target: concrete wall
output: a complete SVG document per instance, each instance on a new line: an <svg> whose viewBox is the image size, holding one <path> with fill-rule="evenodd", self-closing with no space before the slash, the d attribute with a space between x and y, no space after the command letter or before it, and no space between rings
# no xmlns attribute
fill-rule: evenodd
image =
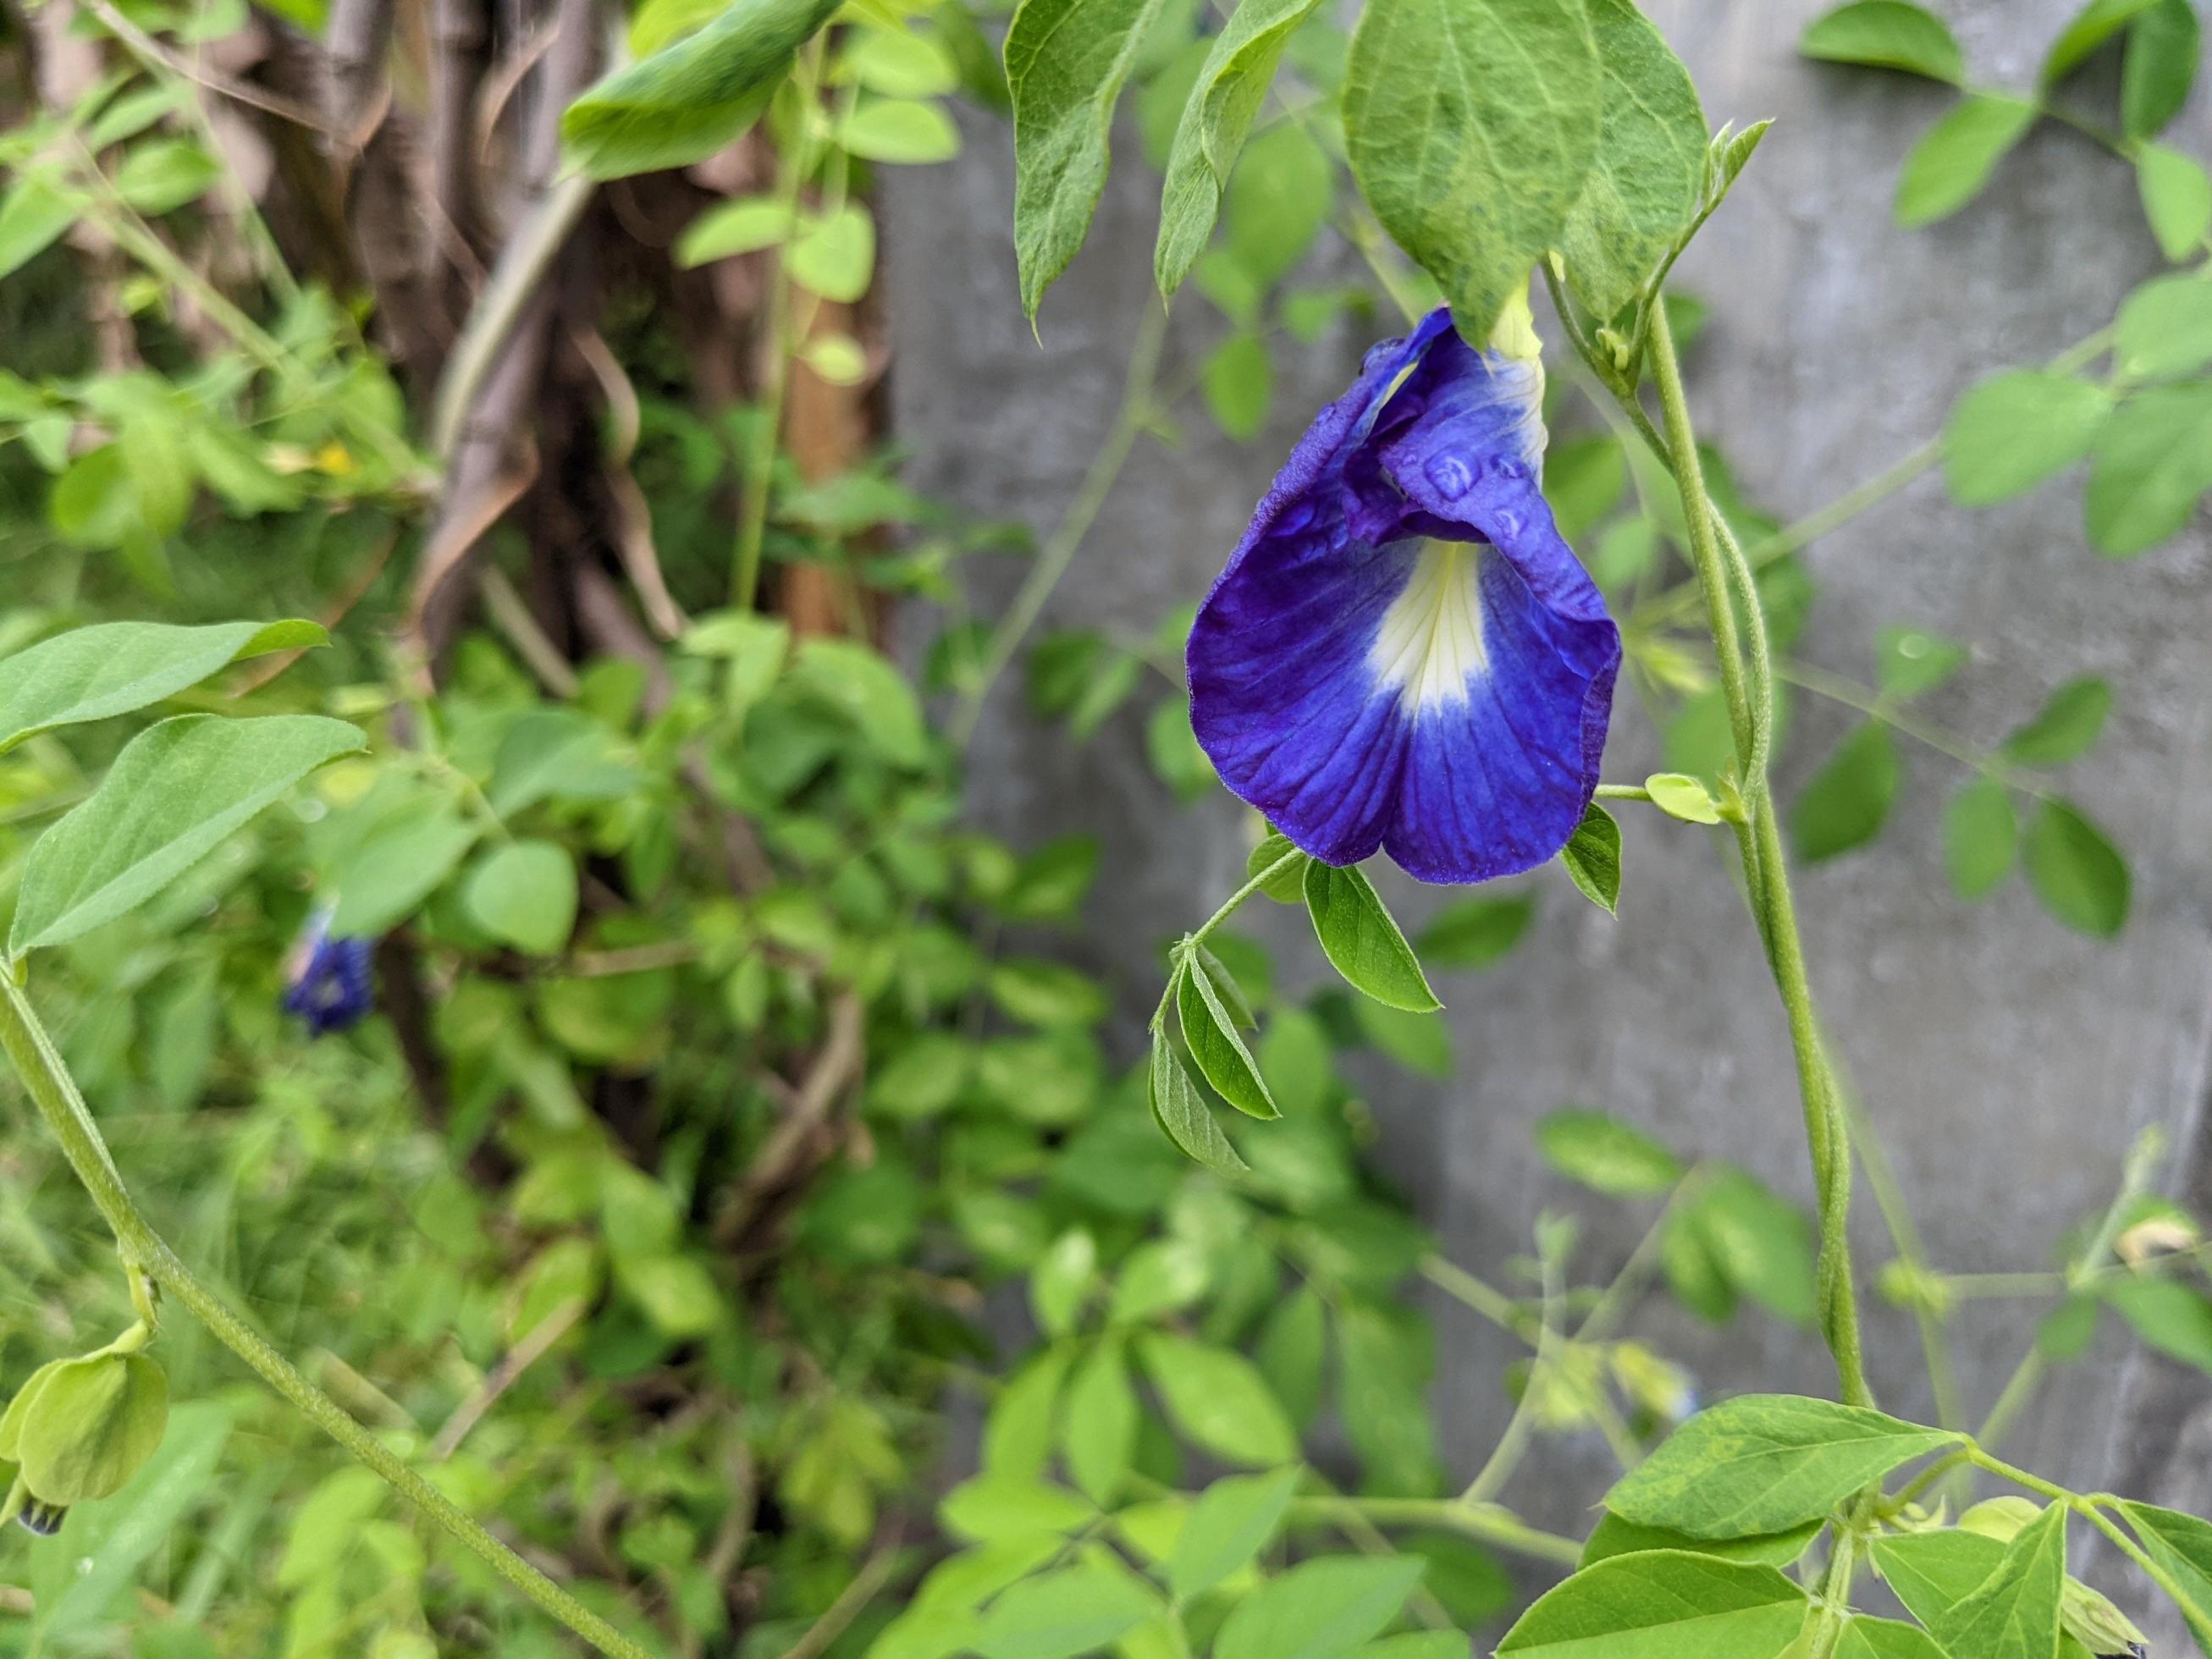
<svg viewBox="0 0 2212 1659"><path fill-rule="evenodd" d="M1875 628L1916 623L1971 643L1973 665L1927 703L1931 717L1991 744L2070 675L2105 674L2118 698L2106 741L2066 779L2133 859L2136 917L2118 944L2088 943L2047 920L2019 883L1977 908L1950 898L1942 873L1937 815L1959 768L1917 749L1893 823L1876 848L1801 879L1814 975L1836 1037L1940 1264L1962 1273L2048 1267L2058 1233L2106 1201L2132 1134L2161 1123L2179 1151L2173 1182L2212 1205L2212 1146L2201 1146L2212 995L2212 586L2205 525L2128 564L2100 560L2083 540L2078 477L1998 511L1965 512L1929 477L1814 548L1821 598L1800 650L1806 659L1864 679ZM1826 503L1936 434L1956 392L1987 371L2039 360L2092 331L2157 264L2127 168L2068 130L2045 123L1968 211L1927 231L1896 229L1887 207L1899 161L1949 95L1910 78L1805 64L1793 44L1820 0L1655 0L1650 8L1698 75L1711 120L1779 118L1753 167L1682 270L1713 313L1691 368L1702 420L1757 500L1787 518ZM1631 813L1622 915L1608 921L1551 873L1537 930L1507 972L1448 984L1460 1073L1435 1087L1375 1073L1390 1164L1460 1261L1493 1266L1525 1244L1539 1207L1575 1200L1534 1159L1528 1126L1565 1102L1605 1105L1694 1152L1736 1158L1794 1194L1810 1195L1786 1036L1717 838ZM976 120L959 164L891 179L884 200L897 367L894 418L921 484L981 512L1050 525L1073 491L1111 414L1148 281L1157 185L1127 142L1087 252L1045 303L1041 349L1019 313L1009 236L1011 147L1004 129ZM972 790L978 814L1022 842L1078 827L1102 834L1109 855L1087 949L1137 1012L1155 995L1158 943L1204 915L1242 877L1240 814L1224 796L1179 810L1149 778L1133 718L1080 750L1029 721L1009 686L982 726ZM1143 628L1203 589L1310 410L1343 387L1365 331L1284 353L1274 428L1250 447L1230 445L1194 410L1180 450L1143 444L1051 607L1054 619ZM2129 1351L2108 1328L2100 1360L2059 1374L2007 1444L2012 1455L2053 1476L2212 1508L2212 1411L2203 1378ZM1831 1384L1816 1342L1757 1319L1719 1333L1655 1307L1638 1327L1698 1367L1708 1391ZM1439 1405L1455 1468L1473 1468L1502 1425L1504 1343L1487 1327L1443 1311ZM1980 82L2025 88L2073 0L1942 0ZM1986 1410L2033 1331L2033 1304L1979 1303L1958 1321L1960 1378L1972 1418ZM1565 1449L1508 1496L1564 1522L1602 1488L1602 1450ZM1869 1340L1883 1401L1908 1416L1930 1408L1910 1322L1876 1310ZM1807 698L1782 774L1785 797L1849 718ZM1647 723L1623 694L1607 775L1638 778L1656 757ZM1622 1258L1644 1218L1600 1210L1584 1267ZM1170 359L1189 363L1212 335L1202 304L1178 307ZM1862 1277L1889 1254L1862 1191ZM2202 94L2176 131L2204 149ZM1401 883L1392 896L1417 915L1428 900ZM1314 960L1285 926L1290 961Z"/></svg>

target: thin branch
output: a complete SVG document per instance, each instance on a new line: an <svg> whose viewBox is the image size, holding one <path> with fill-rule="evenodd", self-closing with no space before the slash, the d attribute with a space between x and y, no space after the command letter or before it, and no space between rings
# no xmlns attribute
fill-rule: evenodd
<svg viewBox="0 0 2212 1659"><path fill-rule="evenodd" d="M806 1145L827 1121L836 1105L859 1076L864 1057L864 1007L859 997L848 989L836 993L830 1006L828 1032L785 1115L761 1147L738 1183L732 1208L717 1231L726 1238L739 1236L760 1202L787 1182L803 1163Z"/></svg>
<svg viewBox="0 0 2212 1659"><path fill-rule="evenodd" d="M572 1297L551 1310L534 1326L520 1342L508 1351L486 1376L477 1391L455 1410L432 1442L432 1455L440 1462L449 1460L471 1430L513 1385L576 1324L586 1310L583 1299Z"/></svg>
<svg viewBox="0 0 2212 1659"><path fill-rule="evenodd" d="M781 1659L817 1659L887 1584L896 1563L898 1538L895 1535L877 1548L848 1586L808 1631L784 1653Z"/></svg>
<svg viewBox="0 0 2212 1659"><path fill-rule="evenodd" d="M159 40L139 27L106 0L82 0L82 3L136 57L222 97L312 131L329 135L332 130L316 112L276 93L230 77L177 56Z"/></svg>

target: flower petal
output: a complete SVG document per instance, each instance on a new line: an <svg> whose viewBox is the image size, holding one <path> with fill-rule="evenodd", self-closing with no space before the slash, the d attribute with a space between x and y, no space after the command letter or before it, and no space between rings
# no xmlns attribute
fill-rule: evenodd
<svg viewBox="0 0 2212 1659"><path fill-rule="evenodd" d="M1243 544L1201 607L1188 649L1194 729L1224 781L1304 850L1330 864L1354 863L1381 848L1419 879L1466 883L1528 869L1550 859L1571 837L1595 787L1620 647L1600 595L1560 537L1534 477L1543 443L1539 368L1468 349L1436 314L1411 338L1373 351L1350 394L1323 411L1261 507Z"/></svg>

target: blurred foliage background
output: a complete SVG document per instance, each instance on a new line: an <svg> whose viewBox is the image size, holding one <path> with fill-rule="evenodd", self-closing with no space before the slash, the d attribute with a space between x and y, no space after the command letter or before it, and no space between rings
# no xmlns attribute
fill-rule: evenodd
<svg viewBox="0 0 2212 1659"><path fill-rule="evenodd" d="M1124 411L1066 522L1042 530L957 515L901 484L869 194L880 170L947 160L954 100L1004 113L997 12L876 0L811 17L772 100L679 166L647 143L601 186L563 166L561 117L598 76L713 24L697 0L651 0L625 18L583 0L57 0L0 9L0 657L91 620L314 617L333 647L249 659L170 702L184 711L335 714L373 736L147 908L41 959L35 992L124 1168L172 1242L327 1391L521 1553L659 1652L756 1656L1305 1655L1456 1653L1583 1547L1526 1527L1498 1501L1547 1436L1597 1437L1628 1465L1695 1405L1695 1380L1632 1336L1638 1301L1667 1293L1706 1318L1813 1318L1807 1220L1748 1173L1579 1108L1546 1121L1544 1156L1599 1202L1634 1205L1650 1232L1626 1261L1591 1261L1557 1217L1505 1263L1445 1262L1367 1159L1374 1123L1343 1056L1448 1071L1441 1026L1332 989L1297 997L1249 937L1215 933L1208 973L1254 1041L1285 1120L1234 1137L1250 1173L1231 1180L1187 1163L1155 1127L1124 988L1067 965L1098 860L1085 838L1006 846L962 822L963 750L984 696L1015 693L1079 742L1134 699L1164 800L1209 787L1179 690L1183 611L1145 639L1035 624L1128 452L1199 419L1247 439L1267 418L1275 356L1346 329L1377 336L1425 297L1341 180L1341 20L1306 16L1193 278L1224 331L1196 362L1137 338ZM171 1313L158 1342L175 1403L160 1451L126 1492L0 1543L0 1650L27 1655L537 1655L572 1645ZM1962 500L1999 500L2088 454L2091 537L2119 556L2170 535L2205 487L2172 435L2206 431L2205 210L2131 67L2127 136L2172 276L2070 361L1977 389L1936 450ZM1555 376L1552 497L1623 615L1639 689L1683 772L1717 776L1726 726L1682 598L1681 530L1633 439L1601 426L1566 372ZM2048 775L2096 741L2110 694L2070 683L1996 748L1966 748L1949 856L1963 897L2024 869L2060 923L2109 935L2128 915L2124 858ZM8 1384L130 1322L110 1241L14 1094L0 1166L0 1366ZM1966 664L1957 645L1903 626L1878 640L1868 685L1802 683L1867 714L1792 808L1803 856L1842 855L1880 831L1914 699ZM2208 1362L2193 1223L2146 1196L2148 1163L2045 1290L2075 1327L2106 1300L2154 1343ZM1526 1346L1508 1438L1480 1471L1440 1466L1424 1285ZM94 725L0 754L0 899L41 830L87 795L127 733ZM1219 20L1172 5L1133 58L1130 163L1164 167ZM320 933L374 941L374 1016L320 1039L283 1008L297 942ZM1537 884L1450 904L1417 940L1432 969L1480 973L1512 952L1537 901ZM1728 491L1784 648L1806 613L1808 536ZM1933 1334L1966 1294L1900 1241L1885 1288ZM1009 611L969 614L968 561L1023 562ZM1909 178L1899 210L1920 220L1965 198L1939 156ZM1373 260L1358 282L1311 280L1309 253L1338 235ZM2195 14L2172 0L2119 15L2087 51ZM593 167L640 131L613 116L568 136ZM893 614L931 619L915 660L884 654Z"/></svg>

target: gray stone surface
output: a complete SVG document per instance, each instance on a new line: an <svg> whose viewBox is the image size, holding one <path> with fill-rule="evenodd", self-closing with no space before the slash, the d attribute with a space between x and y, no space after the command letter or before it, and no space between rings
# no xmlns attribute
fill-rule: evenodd
<svg viewBox="0 0 2212 1659"><path fill-rule="evenodd" d="M2106 1201L2131 1135L2159 1123L2183 1152L2173 1182L2212 1201L2212 1145L2200 1145L2212 1022L2212 542L2203 526L2130 563L2100 560L2083 540L2077 477L1995 512L1957 509L1929 477L1816 545L1821 598L1800 650L1808 660L1865 679L1875 628L1915 623L1971 643L1973 665L1926 706L1942 724L1992 744L2062 679L2093 671L2112 680L2118 702L2106 741L2065 780L2133 858L2136 918L2118 944L2086 942L2045 919L2019 883L1975 908L1949 897L1940 870L1939 811L1961 769L1917 749L1895 820L1875 849L1802 877L1814 973L1836 1037L1940 1264L1961 1272L2045 1267L2058 1233ZM1698 74L1712 119L1780 118L1752 171L1682 272L1713 312L1691 367L1702 422L1757 500L1786 518L1824 504L1936 434L1956 392L1986 372L2045 357L2097 328L2156 263L2126 167L2049 123L2008 159L1984 200L1933 229L1900 231L1887 211L1899 162L1948 96L1921 82L1802 63L1793 44L1818 0L1655 0L1652 9ZM1536 933L1505 972L1448 983L1460 1073L1442 1086L1374 1074L1388 1128L1384 1153L1460 1261L1492 1267L1525 1245L1539 1207L1576 1201L1534 1159L1528 1127L1564 1102L1603 1104L1697 1153L1736 1158L1795 1194L1810 1192L1784 1030L1717 840L1643 816L1626 817L1628 885L1617 923L1583 904L1553 872ZM1073 490L1118 398L1122 362L1148 290L1155 185L1127 143L1088 252L1045 304L1041 349L1019 315L1008 225L1012 160L1005 131L978 120L957 167L897 175L884 200L897 367L893 410L920 483L977 511L1048 525ZM1134 719L1080 749L1029 722L1012 687L995 699L979 738L972 798L981 817L1024 842L1079 827L1104 837L1108 871L1084 948L1138 1014L1153 997L1158 942L1209 911L1242 874L1243 820L1224 797L1178 810L1149 779ZM1304 420L1346 382L1368 330L1285 351L1274 427L1253 446L1229 445L1193 410L1180 450L1143 445L1052 605L1054 619L1143 629L1203 589ZM2009 1453L2057 1478L2088 1485L2125 1480L2172 1503L2212 1505L2203 1379L2127 1352L2108 1329L2099 1359L2060 1373L2007 1443ZM1706 1390L1827 1385L1817 1343L1757 1319L1719 1333L1654 1308L1638 1328L1697 1366ZM1442 1310L1438 1404L1454 1467L1471 1470L1502 1424L1504 1344L1487 1327ZM1978 81L2025 88L2072 0L1953 0L1947 5ZM2033 1332L2035 1304L1978 1303L1958 1321L1959 1373L1971 1417L1985 1412ZM1602 1449L1566 1447L1508 1494L1552 1520L1569 1522L1603 1484ZM1869 1337L1883 1401L1907 1415L1930 1409L1910 1322L1877 1310ZM1849 718L1804 697L1782 775L1786 796ZM1625 688L1607 774L1640 777L1656 746ZM1622 1258L1648 1217L1578 1204L1591 1218L1587 1263ZM1209 337L1202 305L1179 307L1170 359L1188 365ZM1862 1277L1889 1255L1862 1187ZM2177 130L2203 148L2203 94ZM1012 574L979 580L981 604L1000 597ZM1313 957L1276 919L1291 961Z"/></svg>

